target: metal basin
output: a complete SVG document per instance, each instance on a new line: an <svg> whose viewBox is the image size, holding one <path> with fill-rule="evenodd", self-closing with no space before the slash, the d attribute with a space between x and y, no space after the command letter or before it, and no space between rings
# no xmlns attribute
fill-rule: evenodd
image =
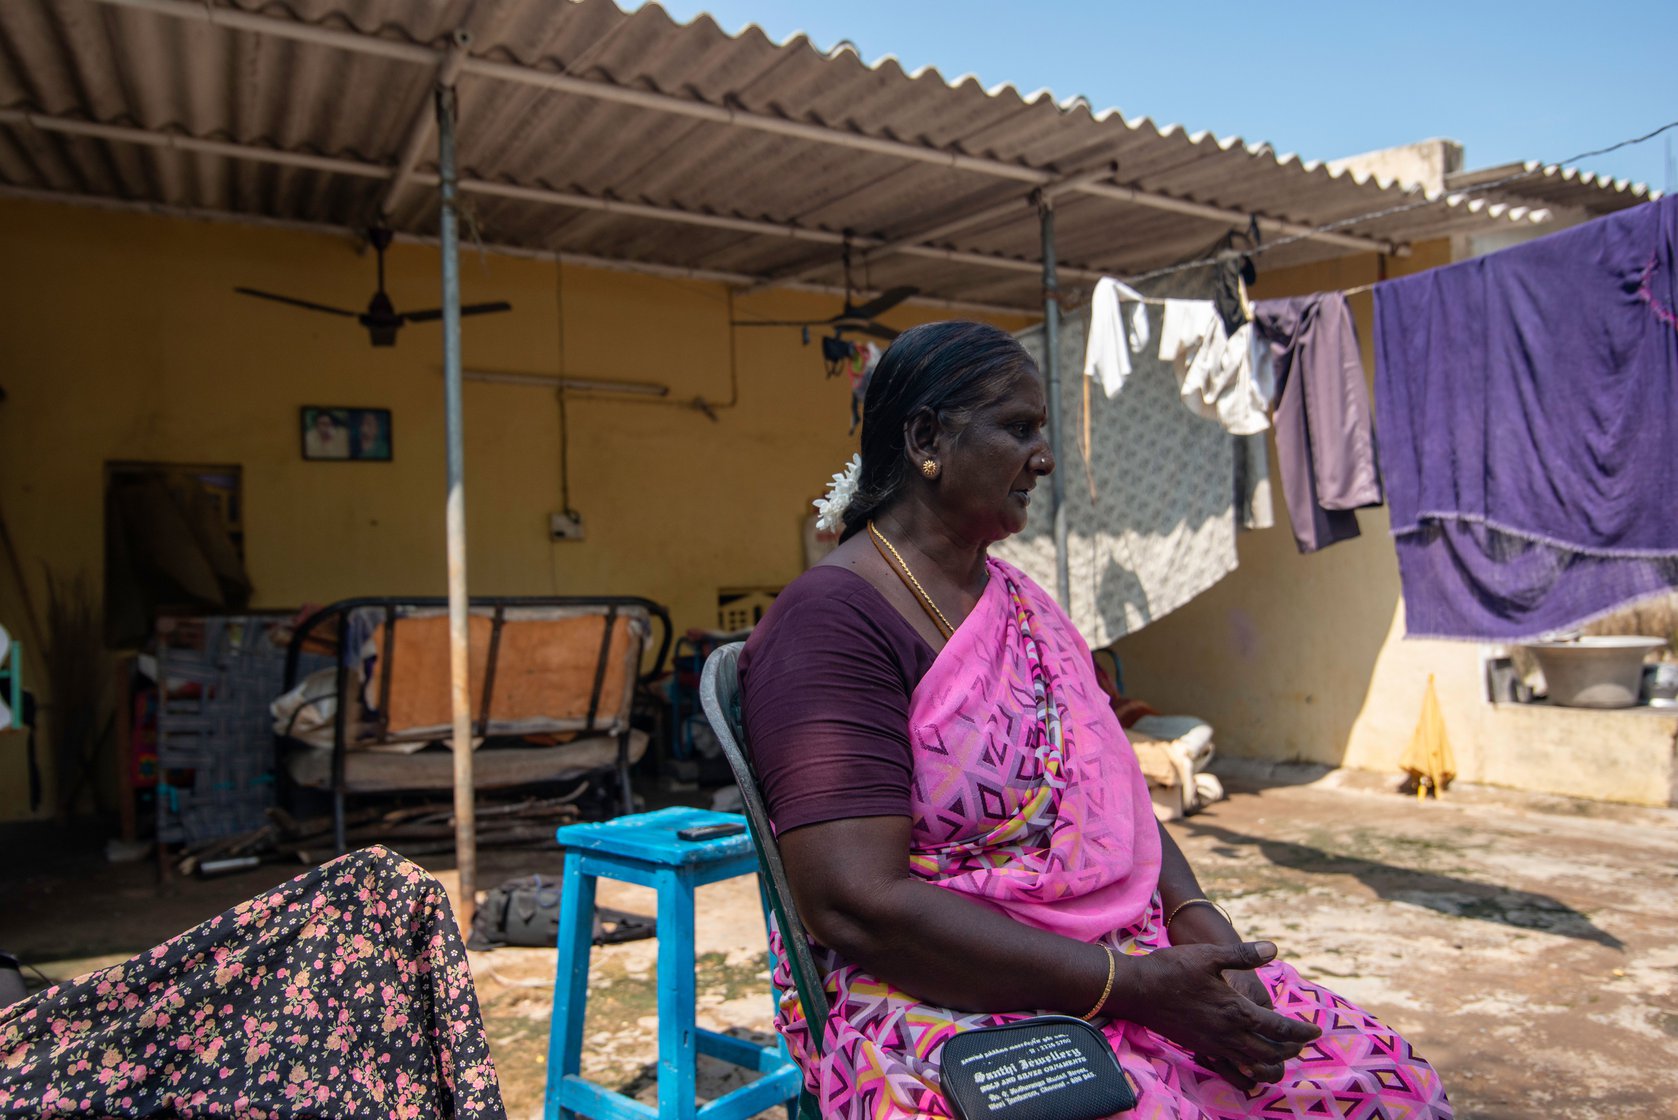
<svg viewBox="0 0 1678 1120"><path fill-rule="evenodd" d="M1666 644L1662 639L1636 636L1584 637L1570 641L1528 643L1544 674L1551 704L1590 708L1621 708L1634 706L1639 700L1643 664L1646 655Z"/></svg>

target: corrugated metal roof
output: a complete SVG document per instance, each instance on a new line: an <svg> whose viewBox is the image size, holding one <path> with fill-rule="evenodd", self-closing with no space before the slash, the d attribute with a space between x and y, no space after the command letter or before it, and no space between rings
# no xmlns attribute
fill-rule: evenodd
<svg viewBox="0 0 1678 1120"><path fill-rule="evenodd" d="M1452 191L1475 190L1484 192L1486 196L1525 205L1571 209L1590 217L1600 216L1660 197L1660 191L1651 191L1645 184L1615 179L1574 168L1528 161L1448 174L1446 188Z"/></svg>
<svg viewBox="0 0 1678 1120"><path fill-rule="evenodd" d="M969 77L950 84L934 69L908 74L891 58L867 66L848 47L820 53L802 35L777 44L753 26L731 37L706 16L680 26L654 3L625 14L607 0L438 0L291 0L287 5L166 0L6 0L0 10L0 185L277 219L363 226L373 219L409 132L429 107L437 57L458 29L471 33L470 58L582 80L562 91L498 79L471 65L458 78L462 177L583 196L888 240L1017 199L1019 213L942 238L938 247L1033 262L1040 252L1029 183L1005 175L1069 175L1116 162L1111 183L1191 203L1315 227L1391 208L1388 216L1351 222L1340 232L1399 243L1537 217L1526 205L1422 193L1234 139L1222 139L1004 87L985 90ZM839 247L767 234L469 193L484 242L772 278L821 266L809 279L839 281ZM1070 267L1129 274L1192 256L1237 223L1085 194L1066 194L1056 202L1059 257ZM869 285L915 284L930 295L1031 307L1041 298L1032 272L900 253L868 262ZM56 131L63 121L84 121L368 164L354 175ZM219 23L244 13L298 28L351 33L379 54ZM756 128L602 97L628 90L661 94L685 104L758 115ZM398 232L427 233L435 227L434 191L411 188L388 219ZM1347 253L1348 247L1304 239L1274 251L1265 268ZM914 145L943 162L832 144L832 133ZM762 117L824 127L828 140L765 130ZM960 155L987 161L987 171L960 165Z"/></svg>

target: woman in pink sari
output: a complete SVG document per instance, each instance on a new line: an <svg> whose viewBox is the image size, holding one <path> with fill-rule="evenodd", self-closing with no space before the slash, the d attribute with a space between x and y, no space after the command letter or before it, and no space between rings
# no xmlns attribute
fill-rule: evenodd
<svg viewBox="0 0 1678 1120"><path fill-rule="evenodd" d="M1450 1117L1451 1110L1434 1069L1372 1016L1278 962L1270 942L1245 942L1201 891L1182 853L1155 821L1139 766L1097 683L1086 644L1050 596L986 549L1024 526L1034 486L1055 467L1044 433L1045 399L1033 362L1005 332L955 321L905 331L879 363L867 393L861 455L823 513L844 519L839 549L784 591L749 641L741 663L745 726L801 916L809 929L834 1011L817 1054L784 965L776 974L782 1030L826 1116L871 1120L951 1115L939 1087L940 1048L955 1032L1047 1012L1082 1015L1101 1027L1138 1093L1137 1117Z"/></svg>

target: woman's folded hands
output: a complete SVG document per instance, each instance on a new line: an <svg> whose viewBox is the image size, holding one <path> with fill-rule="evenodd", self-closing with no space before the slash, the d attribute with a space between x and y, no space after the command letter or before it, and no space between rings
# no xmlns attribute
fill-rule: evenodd
<svg viewBox="0 0 1678 1120"><path fill-rule="evenodd" d="M1241 993L1246 981L1225 979L1225 970L1247 974L1276 957L1273 943L1263 941L1226 945L1195 944L1168 947L1146 955L1121 957L1113 993L1102 1013L1143 1025L1190 1051L1206 1066L1241 1088L1281 1079L1282 1065L1321 1033L1317 1026L1279 1014Z"/></svg>

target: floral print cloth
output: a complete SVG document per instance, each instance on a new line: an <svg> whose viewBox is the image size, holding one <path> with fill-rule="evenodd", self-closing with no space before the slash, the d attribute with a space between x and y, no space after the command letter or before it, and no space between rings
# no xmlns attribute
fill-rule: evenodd
<svg viewBox="0 0 1678 1120"><path fill-rule="evenodd" d="M371 1120L506 1120L459 929L442 886L418 866L380 847L348 854L244 903L130 960L70 981L0 1011L0 1118L144 1117Z"/></svg>

